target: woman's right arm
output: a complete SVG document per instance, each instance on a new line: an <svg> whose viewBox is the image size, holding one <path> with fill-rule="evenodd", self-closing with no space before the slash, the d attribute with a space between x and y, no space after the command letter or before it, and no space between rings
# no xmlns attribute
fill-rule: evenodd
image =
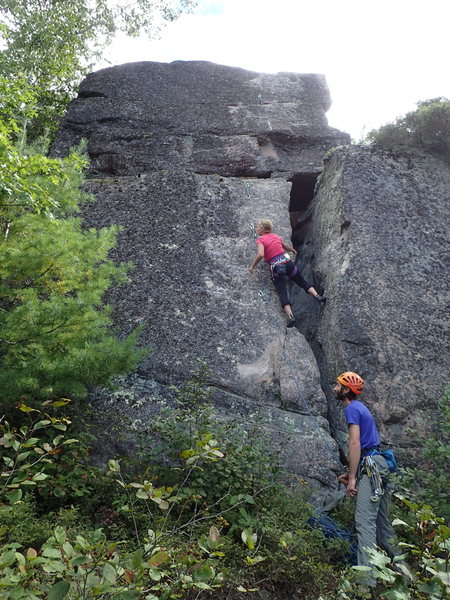
<svg viewBox="0 0 450 600"><path fill-rule="evenodd" d="M264 258L264 248L263 244L257 243L257 254L256 256L248 268L249 272L252 273L257 264Z"/></svg>

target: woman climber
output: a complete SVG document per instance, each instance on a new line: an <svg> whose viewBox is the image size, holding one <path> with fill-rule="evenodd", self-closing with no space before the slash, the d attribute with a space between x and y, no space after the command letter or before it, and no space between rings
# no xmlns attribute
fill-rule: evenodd
<svg viewBox="0 0 450 600"><path fill-rule="evenodd" d="M277 291L284 310L288 318L287 327L293 327L296 321L287 292L286 283L286 277L288 277L323 304L327 298L319 295L315 288L311 285L302 277L292 259L284 252L298 253L293 247L283 241L281 237L274 233L272 233L273 225L271 221L267 219L263 219L256 225L256 232L258 236L256 240L257 246L257 254L248 268L249 272L253 273L255 266L264 258L269 265L271 272L271 277Z"/></svg>

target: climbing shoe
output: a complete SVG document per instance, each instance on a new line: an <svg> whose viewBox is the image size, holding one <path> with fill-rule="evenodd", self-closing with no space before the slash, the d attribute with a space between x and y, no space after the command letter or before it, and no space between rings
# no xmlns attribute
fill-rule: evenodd
<svg viewBox="0 0 450 600"><path fill-rule="evenodd" d="M286 326L289 328L290 328L294 326L296 322L295 316L289 318Z"/></svg>
<svg viewBox="0 0 450 600"><path fill-rule="evenodd" d="M325 296L323 296L317 295L319 296L315 296L316 300L320 302L321 303L325 303L327 299Z"/></svg>

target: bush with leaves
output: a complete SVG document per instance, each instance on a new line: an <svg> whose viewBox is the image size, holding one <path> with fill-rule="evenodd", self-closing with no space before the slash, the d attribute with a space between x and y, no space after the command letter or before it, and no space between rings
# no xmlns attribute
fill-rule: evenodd
<svg viewBox="0 0 450 600"><path fill-rule="evenodd" d="M444 600L450 597L450 529L444 524L444 520L436 516L430 506L416 504L399 495L403 503L405 510L409 512L408 522L400 519L394 519L393 524L398 530L400 540L406 534L411 541L399 543L403 554L391 560L384 552L375 548L367 550L372 564L372 575L376 581L376 586L373 591L374 596L365 588L344 580L340 588L338 597L346 600L375 597L384 600ZM355 570L367 571L368 567L354 567Z"/></svg>
<svg viewBox="0 0 450 600"><path fill-rule="evenodd" d="M86 161L80 151L73 151L67 159L48 159L39 149L39 144L28 148L18 119L33 108L33 93L29 87L22 90L0 78L1 103L0 112L0 379L3 410L16 401L54 400L62 396L77 398L85 396L87 385L106 383L114 376L129 371L145 353L136 349L138 330L122 340L111 333L110 309L103 304L103 296L112 283L125 283L128 265L115 265L108 257L118 231L115 227L85 231L74 214L87 198L81 189Z"/></svg>
<svg viewBox="0 0 450 600"><path fill-rule="evenodd" d="M180 472L177 468L187 456L180 453L180 448L193 447L207 437L214 436L223 441L224 457L216 464L208 463L190 473L189 482L184 492L194 500L193 505L183 505L184 512L197 511L203 506L214 506L216 510L225 511L232 530L236 528L239 536L242 528L255 525L258 518L256 507L261 504L253 499L280 482L283 476L281 450L286 440L272 441L265 435L261 420L256 413L244 428L239 419L223 421L210 403L210 390L208 386L208 369L203 365L182 388L174 388L175 398L154 418L147 428L142 428L140 422L136 434L139 442L135 450L143 470L146 465L151 465L151 473L154 478L168 482L173 486L180 485ZM154 444L149 444L148 439L154 440Z"/></svg>
<svg viewBox="0 0 450 600"><path fill-rule="evenodd" d="M189 536L199 527L212 523L220 530L228 574L226 585L233 581L236 588L252 590L256 587L278 585L303 593L306 599L313 589L334 590L338 584L339 562L342 566L349 549L342 541L326 541L321 532L310 528L308 518L314 513L307 501L308 490L286 486L287 475L282 467L281 449L285 441L274 442L267 437L259 419L255 417L245 428L236 420L221 420L209 402L208 371L203 365L186 385L177 389L169 407L152 420L150 429L140 431L142 437L139 454L142 473L146 473L147 481L133 484L143 486L151 493L158 486L169 483L169 489L161 488L161 498L170 504L169 515L152 522L152 527L164 532L168 526ZM183 461L191 460L206 443L212 444L215 437L223 441L219 450L225 455L216 461L205 461L191 470L187 476L182 467ZM135 514L137 521L142 525L142 515ZM181 451L188 446L193 449Z"/></svg>
<svg viewBox="0 0 450 600"><path fill-rule="evenodd" d="M125 542L110 542L100 529L88 530L84 533L71 533L59 525L54 529L54 534L44 541L40 548L22 546L31 540L23 533L13 530L21 542L7 538L0 550L0 587L2 598L35 600L39 598L62 599L98 598L105 600L112 598L142 598L143 592L148 599L179 597L183 590L208 590L221 585L223 577L218 567L223 555L219 550L219 531L212 525L206 534L199 535L197 539L173 540L174 530L173 523L164 532L138 531L134 518L137 549L133 552ZM26 515L26 504L22 502L22 488L35 487L47 476L41 471L36 471L37 465L50 462L59 448L74 441L58 434L51 446L37 437L36 432L46 427L66 428L66 419L56 420L34 408L22 407L26 413L38 413L46 418L34 421L29 428L22 427L18 432L5 423L1 441L10 455L1 477L5 482L0 499L10 504L0 510L0 520L3 513L7 522L12 507L19 504ZM111 460L109 465L111 473L121 488L125 490L128 504L121 510L134 513L134 504L143 504L143 511L147 516L147 527L154 517L149 517L155 510L170 513L170 507L180 500L170 488L155 488L151 482L124 482L118 461ZM201 443L197 443L194 448L185 450L185 473L190 473L204 461L215 461L223 456L213 441L207 438ZM4 537L8 529L8 524L0 530L0 534ZM42 534L37 533L34 541L39 543ZM31 515L34 522L38 522L35 516ZM28 460L31 454L35 460ZM16 516L21 512L16 509Z"/></svg>
<svg viewBox="0 0 450 600"><path fill-rule="evenodd" d="M230 596L276 585L306 598L316 598L319 590L329 595L335 592L341 570L334 560L340 549L325 540L319 531L310 529L306 522L312 511L301 491L290 489L283 484L280 469L272 469L270 444L262 440L249 450L254 438L246 438L235 424L218 424L211 407L207 405L208 385L193 380L179 397L179 413L172 411L172 422L166 422L165 444L173 464L162 463L160 459L149 463L142 472L113 458L109 463L109 476L116 489L110 488L98 505L87 502L93 513L83 513L84 497L78 498L63 494L57 512L48 516L49 497L41 494L8 497L3 546L0 550L0 592L5 599L44 598L91 599L145 598L149 600L190 597L224 586ZM76 447L60 437L46 447L31 425L29 436L8 452L31 452L49 461L39 472L48 474L46 485L54 477L53 465L60 460L59 449ZM11 527L14 510L16 515L23 514L40 527L33 542L29 531ZM105 474L86 468L86 487L99 499L98 486L103 490ZM20 482L32 480L38 466L24 460ZM227 432L233 443L217 442L216 429ZM262 474L267 482L260 487L254 474ZM180 429L187 409L190 415L184 431ZM84 516L78 527L71 518L77 514ZM50 524L53 534L43 540ZM147 436L147 445L153 447L153 440ZM29 419L39 413L28 411ZM39 492L39 481L32 488ZM102 530L94 524L101 522Z"/></svg>
<svg viewBox="0 0 450 600"><path fill-rule="evenodd" d="M450 100L442 97L419 102L416 110L408 113L403 117L399 118L393 123L386 124L380 128L369 133L366 139L386 149L396 152L403 152L416 149L431 153L445 160L450 162Z"/></svg>
<svg viewBox="0 0 450 600"><path fill-rule="evenodd" d="M404 494L414 498L419 502L430 504L438 515L442 517L450 526L450 505L449 501L450 477L449 469L450 459L450 392L448 389L443 397L436 402L436 420L434 433L420 442L424 459L419 467L402 469L398 484Z"/></svg>

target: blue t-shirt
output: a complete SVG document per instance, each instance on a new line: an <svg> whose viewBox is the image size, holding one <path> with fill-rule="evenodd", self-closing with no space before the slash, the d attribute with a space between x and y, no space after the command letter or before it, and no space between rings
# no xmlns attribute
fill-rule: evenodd
<svg viewBox="0 0 450 600"><path fill-rule="evenodd" d="M360 441L361 449L371 448L379 445L379 437L375 422L372 415L365 405L354 399L345 409L345 415L347 424L357 424L360 428Z"/></svg>

